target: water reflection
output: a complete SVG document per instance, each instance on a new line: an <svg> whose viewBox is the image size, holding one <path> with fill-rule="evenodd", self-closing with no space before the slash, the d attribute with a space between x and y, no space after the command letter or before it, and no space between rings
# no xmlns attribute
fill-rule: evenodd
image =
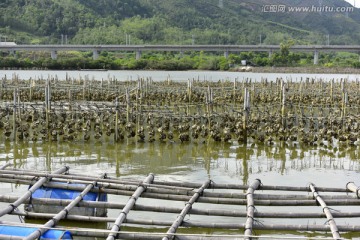
<svg viewBox="0 0 360 240"><path fill-rule="evenodd" d="M305 174L309 176L327 176L326 184L336 180L341 180L342 187L349 180L357 180L352 178L359 170L359 157L360 151L358 147L304 147L292 144L281 143L271 145L250 143L246 145L240 145L236 142L232 143L217 143L213 142L186 144L176 143L141 143L134 141L129 141L122 143L103 143L99 141L90 144L82 142L46 142L42 143L22 142L13 143L5 140L0 146L0 165L10 161L16 168L44 170L51 171L63 165L70 166L72 172L78 172L96 175L105 172L117 177L135 177L141 179L151 171L161 178L168 179L202 182L209 178L216 181L241 183L246 184L253 178L264 178L271 179L271 183L283 185L285 179ZM296 178L290 179L296 184Z"/></svg>

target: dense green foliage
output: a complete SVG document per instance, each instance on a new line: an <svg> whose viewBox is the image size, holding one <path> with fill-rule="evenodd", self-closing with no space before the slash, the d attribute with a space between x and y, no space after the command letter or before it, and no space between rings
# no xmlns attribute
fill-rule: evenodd
<svg viewBox="0 0 360 240"><path fill-rule="evenodd" d="M271 57L266 53L243 52L239 54L230 54L228 59L221 55L207 54L203 52L188 52L183 54L165 53L144 53L140 60L136 60L133 53L124 53L102 52L97 60L92 60L92 53L88 52L65 52L59 53L58 60L53 60L49 57L49 53L40 53L36 55L23 53L17 53L15 57L8 54L0 57L0 68L29 69L47 69L60 70L83 69L102 69L125 70L153 69L164 70L191 70L195 69L204 70L235 70L241 67L242 60L247 60L248 63L255 66L274 66L278 67L289 66L298 66L313 67L313 53L295 53L288 50L291 45L291 41L281 44L281 51L273 53ZM319 65L327 67L351 67L360 68L359 55L354 53L331 53L327 54L320 54Z"/></svg>
<svg viewBox="0 0 360 240"><path fill-rule="evenodd" d="M331 44L360 44L360 11L356 8L354 12L346 13L295 13L291 12L279 13L267 13L262 11L263 7L269 2L265 0L256 0L247 2L231 0L223 0L223 6L219 6L220 0L74 0L5 0L0 2L0 34L19 43L61 43L61 36L67 36L69 43L84 44L180 44L260 44L279 44L287 39L295 39L295 44L325 44L329 33ZM318 6L319 2L314 0L303 1L283 0L287 6L297 6L303 4L310 6ZM326 0L326 6L350 6L342 0Z"/></svg>
<svg viewBox="0 0 360 240"><path fill-rule="evenodd" d="M91 53L66 54L53 61L47 56L30 56L19 52L16 58L4 54L0 59L0 67L64 69L82 69L86 68L97 69L160 69L171 70L196 69L225 70L240 65L242 59L258 66L302 66L312 64L314 57L310 54L292 53L289 49L292 44L360 44L360 11L356 9L350 13L318 12L285 12L269 13L263 11L265 6L269 4L268 0L240 1L230 0L83 0L2 0L0 4L0 40L14 41L20 44L166 44L281 44L281 51L274 53L270 59L267 53L243 53L231 56L227 59L222 56L200 53L186 53L182 56L168 53L164 54L146 53L141 60L135 60L133 54L103 53L100 59L95 61L91 59ZM347 66L360 67L357 54L322 54L318 64L326 66ZM284 0L285 6L318 6L319 1L313 0L302 1ZM326 6L351 6L343 0L326 0Z"/></svg>

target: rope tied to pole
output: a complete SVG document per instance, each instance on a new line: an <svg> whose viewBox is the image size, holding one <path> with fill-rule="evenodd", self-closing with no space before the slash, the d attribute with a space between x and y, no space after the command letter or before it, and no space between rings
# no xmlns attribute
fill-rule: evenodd
<svg viewBox="0 0 360 240"><path fill-rule="evenodd" d="M66 219L69 213L69 210L66 208L65 208L63 210L65 213L64 219L65 217ZM57 220L55 218L51 218L56 222Z"/></svg>
<svg viewBox="0 0 360 240"><path fill-rule="evenodd" d="M315 188L315 185L311 183L309 186L309 187L315 198L317 203L322 207L324 213L325 213L327 220L327 222L329 225L334 239L339 239L341 238L336 224L331 212L322 198L318 193Z"/></svg>
<svg viewBox="0 0 360 240"><path fill-rule="evenodd" d="M8 213L11 213L16 210L14 209L17 209L17 206L16 206L12 203L8 205L12 207L12 210Z"/></svg>

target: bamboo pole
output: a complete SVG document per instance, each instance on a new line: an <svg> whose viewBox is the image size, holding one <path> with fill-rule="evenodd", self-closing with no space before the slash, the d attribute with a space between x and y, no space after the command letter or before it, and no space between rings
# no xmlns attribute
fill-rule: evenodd
<svg viewBox="0 0 360 240"><path fill-rule="evenodd" d="M5 174L7 178L8 177L12 177L7 175L12 174L19 176L23 176L44 177L49 177L59 179L64 179L67 181L71 180L76 181L81 181L79 180L85 181L83 182L78 182L81 183L86 183L86 181L90 182L93 181L93 177L85 175L76 174L68 174L64 175L60 174L49 174L41 172L23 171L21 171L14 169L10 170L0 170L0 176ZM105 179L99 179L98 181L98 185L102 183L113 183L117 184L134 185L138 187L139 183L145 186L158 187L160 187L166 189L176 189L180 190L189 191L193 190L193 186L196 184L189 183L189 187L172 185L171 182L165 183L167 182L157 182L160 184L152 184L142 183L138 181L123 181L118 179L114 179L109 178ZM105 187L107 185L101 185ZM126 189L129 189L128 185ZM130 190L134 189L132 188L130 189Z"/></svg>
<svg viewBox="0 0 360 240"><path fill-rule="evenodd" d="M118 98L116 98L115 107L116 114L115 117L115 141L117 142L119 140L118 135L118 122L119 118L118 120L119 116L119 105Z"/></svg>
<svg viewBox="0 0 360 240"><path fill-rule="evenodd" d="M282 121L282 125L285 130L286 121L285 114L286 108L285 110L286 104L286 84L283 84L282 89L282 106L281 111Z"/></svg>
<svg viewBox="0 0 360 240"><path fill-rule="evenodd" d="M16 129L17 131L16 122L16 117L17 113L16 115L17 103L17 96L18 94L17 89L14 89L13 98L14 98L13 101L13 140L16 141Z"/></svg>
<svg viewBox="0 0 360 240"><path fill-rule="evenodd" d="M288 202L280 201L261 201L255 200L255 204L262 206L279 206L290 205L301 206L314 206L316 205L313 200L299 201L286 201ZM119 209L125 206L121 204L112 203L96 202L83 202L78 205L80 206L89 207L104 208L108 208ZM242 216L243 213L239 212L229 211L231 212L224 211L214 212L204 209L206 210L194 210L193 214L208 215L231 216ZM137 204L133 209L143 211L166 212L168 211L177 213L182 210L171 208L166 208L159 206L155 206L151 207L143 206ZM47 205L60 205L69 204L65 200L61 200L49 199L45 200L37 199L33 199L34 204L35 203ZM334 199L326 201L332 205L348 205L346 206L355 205L359 205L359 200L339 200ZM16 197L4 196L0 195L0 201L7 202L11 202L16 200ZM209 203L224 204L223 199L213 198L213 201L202 201L205 199L203 197L198 200ZM282 216L303 217L307 215L298 215L294 213L289 215L283 214L278 217ZM246 205L246 200L241 202L233 203L234 204L239 204ZM186 198L182 198L180 199L169 199L171 200L186 201ZM267 217L272 215L261 214L257 217ZM112 194L114 193L107 191L107 189L102 189L102 192ZM352 216L352 214L346 214L342 215L338 215L339 217L344 216ZM358 213L354 213L353 216L354 216L358 216ZM24 203L28 203L26 200Z"/></svg>
<svg viewBox="0 0 360 240"><path fill-rule="evenodd" d="M294 212L277 212L273 213L269 212L259 212L254 212L254 217L261 218L294 218L298 219L303 218L321 218L326 217L325 213L301 212L302 213ZM247 212L216 209L201 209L191 208L188 214L196 215L213 216L236 217L247 217ZM163 213L178 213L182 211L182 208L175 207L159 206L151 205L153 206L137 204L131 209L134 211L143 211ZM125 207L125 204L110 202L82 201L77 204L78 207L98 208L117 209L121 209ZM32 204L40 204L48 206L50 205L59 206L65 206L71 203L71 200L57 199L47 199L35 198L31 200ZM87 216L68 215L65 219L82 221L95 222L99 221L104 222L113 222L116 220L112 218L91 217ZM39 218L51 218L55 215L43 213L22 212L17 211L9 214L28 217ZM341 218L356 218L360 217L360 212L334 212L332 217ZM134 223L152 225L162 225L152 221L152 224L151 224L145 220L136 220L127 218L125 223ZM11 202L16 200L16 197L8 196L0 196L0 202ZM26 200L23 204L29 204L30 200ZM172 222L163 225L168 226L172 224Z"/></svg>
<svg viewBox="0 0 360 240"><path fill-rule="evenodd" d="M141 185L140 185L131 197L116 220L114 224L111 229L111 233L108 235L107 240L113 240L116 238L117 234L120 229L120 225L123 223L127 216L127 215L131 209L132 209L135 204L137 200L140 196L146 189L146 187ZM153 174L149 174L149 176L142 182L146 183L151 184L154 179L154 175Z"/></svg>
<svg viewBox="0 0 360 240"><path fill-rule="evenodd" d="M204 240L202 239L211 240L218 240L227 239L236 240L243 239L244 235L225 235L203 234L174 234L178 240ZM141 239L147 240L154 239L154 240L158 239L164 233L154 232L119 232L119 239L132 239L143 240ZM77 230L73 229L75 230L71 230L72 235L74 236L95 237L102 238L106 237L106 233L91 231L85 229L83 230ZM300 230L296 229L294 230L303 231L326 231L329 229L325 226L321 225L310 226L308 230L306 227L308 225L298 225ZM258 230L273 230L270 225L264 225L263 227L259 226ZM292 228L296 228L296 225L280 225L280 226L276 225L275 227L282 227L282 226ZM344 231L354 229L350 227L344 226ZM271 236L267 237L271 239ZM274 229L275 230L279 229Z"/></svg>
<svg viewBox="0 0 360 240"><path fill-rule="evenodd" d="M33 240L38 238L47 231L48 228L51 228L56 225L62 219L66 217L71 210L73 208L77 205L94 186L96 186L97 182L95 181L92 183L87 185L84 190L63 209L50 220L43 225L43 226L39 228L34 232L25 238L23 239L26 240ZM107 175L106 174L102 174L99 178L103 178Z"/></svg>
<svg viewBox="0 0 360 240"><path fill-rule="evenodd" d="M4 209L0 211L0 217L4 216L4 215L9 213L13 211L21 204L27 199L31 196L34 191L39 188L46 182L47 182L52 178L46 177L42 177L30 188L29 189L24 195ZM69 168L65 166L54 172L57 174L60 174L65 172L68 171Z"/></svg>
<svg viewBox="0 0 360 240"><path fill-rule="evenodd" d="M0 234L0 239L3 240L23 240L23 237L13 236L6 235L2 234Z"/></svg>
<svg viewBox="0 0 360 240"><path fill-rule="evenodd" d="M258 230L287 231L320 231L325 232L330 230L328 225L311 225L307 224L303 225L277 224L270 224L256 223L253 228ZM84 228L69 228L63 227L61 228L55 228L58 230L65 230L71 232L72 236L94 237L105 238L109 232L109 230L105 230ZM214 234L188 234L176 233L172 235L177 237L175 238L178 239L228 239L226 238L235 239L244 238L244 235L240 235L232 234L234 235ZM159 232L148 232L145 228L143 232L129 232L123 231L118 233L119 239L160 239L158 238L165 233ZM348 225L339 225L339 230L346 232L356 232L360 231L360 226ZM39 225L31 224L17 223L2 221L1 224L5 225L25 227L36 227ZM228 228L236 229L240 229L244 228L244 224L232 223L234 224L227 224ZM208 228L217 227L225 224L219 223L221 224L211 224ZM11 239L10 237L5 239Z"/></svg>
<svg viewBox="0 0 360 240"><path fill-rule="evenodd" d="M2 98L3 92L3 88L5 87L4 80L6 78L2 78L2 81L0 85L0 100L3 100L3 96Z"/></svg>
<svg viewBox="0 0 360 240"><path fill-rule="evenodd" d="M77 174L68 174L64 175L60 174L38 172L26 171L20 171L16 169L10 170L0 170L0 174L5 174L26 175L36 177L47 177L63 179L72 180L82 180L91 182L93 179L93 177L85 175ZM155 181L154 180L153 184L140 183L145 186L169 188L172 189L179 188L185 190L191 190L195 188L200 185L198 183L182 182ZM306 192L310 192L309 187L286 186L266 185L262 185L261 188L262 190L277 191L285 191ZM216 183L212 182L209 188L216 189L227 189L242 190L246 190L250 187L248 185L232 184L228 184ZM115 183L139 186L139 181L125 181L117 179L108 178L106 179L101 179L97 182L110 183ZM328 192L341 192L345 193L350 191L345 188L337 188L321 187L317 187L317 191Z"/></svg>
<svg viewBox="0 0 360 240"><path fill-rule="evenodd" d="M192 93L192 83L190 79L188 79L187 91L188 95L188 102L191 103Z"/></svg>
<svg viewBox="0 0 360 240"><path fill-rule="evenodd" d="M244 91L244 101L243 118L243 131L244 143L248 142L247 141L247 125L248 119L250 112L250 107L249 109L250 103L250 97L249 92L247 88L245 88Z"/></svg>
<svg viewBox="0 0 360 240"><path fill-rule="evenodd" d="M334 83L334 79L331 79L330 84L330 100L332 105L333 101L333 91L334 91L333 87Z"/></svg>
<svg viewBox="0 0 360 240"><path fill-rule="evenodd" d="M173 223L167 232L167 236L163 237L162 240L169 240L174 238L170 235L174 233L175 233L180 225L182 224L185 217L188 213L192 207L193 204L198 200L200 196L204 191L210 184L211 180L207 180L197 191L186 204L184 208L181 212L179 216L177 218Z"/></svg>
<svg viewBox="0 0 360 240"><path fill-rule="evenodd" d="M328 223L330 226L331 231L334 239L339 239L341 238L339 232L339 231L334 220L331 212L324 201L321 197L317 192L314 185L312 184L309 185L309 186L317 203L319 203L323 209L323 211L327 217Z"/></svg>
<svg viewBox="0 0 360 240"><path fill-rule="evenodd" d="M162 186L149 186L146 192L165 194L185 195L190 196L194 191L193 189L185 188L174 187L174 189L167 187L162 188ZM34 183L33 177L29 176L18 176L5 174L5 175L0 174L0 182L12 183L29 185ZM132 185L127 185L107 183L102 183L98 182L97 186L108 189L110 191L114 189L121 190L126 190L128 194L131 191L135 191L137 187ZM52 182L44 183L44 186L54 188L66 189L79 190L79 186L66 185ZM71 181L71 183L75 183L86 184L89 182L87 181L78 181L74 180L76 181ZM57 182L63 182L68 183L70 182L63 179L56 179ZM220 196L218 193L212 196Z"/></svg>
<svg viewBox="0 0 360 240"><path fill-rule="evenodd" d="M0 165L0 170L3 170L12 164L8 163L7 163L5 164L1 166Z"/></svg>
<svg viewBox="0 0 360 240"><path fill-rule="evenodd" d="M290 206L313 206L315 203L311 200L268 200L257 200L254 202L258 205L269 206L279 206L283 205ZM213 197L200 197L197 201L204 203L224 204L235 205L246 205L247 202L246 199L217 198ZM142 195L147 198L163 199L167 200L184 201L189 201L190 197L189 196L168 194L151 193L147 192ZM355 205L359 203L357 199L350 199L336 200L328 200L335 205ZM121 190L109 189L102 189L102 192L110 194L129 196L131 197L132 191ZM73 186L69 185L51 184L46 184L43 186L58 188L74 190L81 190L81 187Z"/></svg>
<svg viewBox="0 0 360 240"><path fill-rule="evenodd" d="M83 84L83 98L84 102L86 99L85 94L86 96L86 79L85 77Z"/></svg>
<svg viewBox="0 0 360 240"><path fill-rule="evenodd" d="M233 85L233 104L235 108L236 99L236 95L237 85L237 78L234 78Z"/></svg>
<svg viewBox="0 0 360 240"><path fill-rule="evenodd" d="M348 99L348 92L345 92L344 95L343 110L343 117L346 118L347 113L346 109L347 111Z"/></svg>
<svg viewBox="0 0 360 240"><path fill-rule="evenodd" d="M208 127L210 130L211 126L211 117L210 117L212 112L211 111L211 106L212 102L211 95L211 90L210 85L208 85L206 97L207 114Z"/></svg>
<svg viewBox="0 0 360 240"><path fill-rule="evenodd" d="M360 198L360 191L359 187L356 186L354 182L349 182L348 184L347 182L346 188L350 191L356 193L357 198Z"/></svg>
<svg viewBox="0 0 360 240"><path fill-rule="evenodd" d="M35 82L30 78L30 82L29 95L29 101L32 101L33 91L33 87L35 86Z"/></svg>
<svg viewBox="0 0 360 240"><path fill-rule="evenodd" d="M130 95L128 87L126 90L126 119L128 123L130 120Z"/></svg>
<svg viewBox="0 0 360 240"><path fill-rule="evenodd" d="M45 108L46 114L46 126L48 137L48 138L50 137L49 124L49 119L50 103L50 83L48 79L45 87L45 106L46 110Z"/></svg>
<svg viewBox="0 0 360 240"><path fill-rule="evenodd" d="M256 179L251 185L247 191L247 219L245 225L245 239L250 239L250 238L252 235L252 230L254 217L255 205L253 197L254 191L258 189L261 183L262 182L258 179Z"/></svg>

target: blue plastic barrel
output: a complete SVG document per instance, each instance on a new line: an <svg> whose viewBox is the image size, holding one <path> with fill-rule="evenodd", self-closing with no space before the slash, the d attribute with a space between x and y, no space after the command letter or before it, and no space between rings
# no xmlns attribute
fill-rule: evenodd
<svg viewBox="0 0 360 240"><path fill-rule="evenodd" d="M80 195L81 191L65 189L58 188L54 188L46 187L42 186L33 193L31 197L33 199L51 199L72 200ZM108 214L106 208L77 207L75 207L68 213L71 215L94 216L100 217L104 217ZM32 204L31 202L25 206L25 209L30 212L45 213L58 213L65 207L59 206L50 205ZM84 201L88 201L107 202L107 194L98 192L88 192L83 198ZM59 182L52 182L54 183L64 185L68 185L85 188L87 184L78 184Z"/></svg>
<svg viewBox="0 0 360 240"><path fill-rule="evenodd" d="M37 230L37 228L23 227L17 226L13 226L1 225L0 228L0 235L23 237L24 237L28 236ZM48 230L39 238L42 239L54 239L69 240L73 239L71 233L67 231L57 230Z"/></svg>

